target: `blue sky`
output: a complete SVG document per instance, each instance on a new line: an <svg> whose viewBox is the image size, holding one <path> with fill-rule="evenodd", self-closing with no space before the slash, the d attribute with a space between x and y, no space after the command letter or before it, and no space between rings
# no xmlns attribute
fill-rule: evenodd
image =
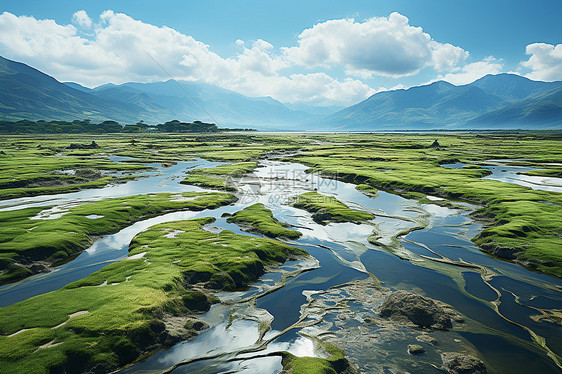
<svg viewBox="0 0 562 374"><path fill-rule="evenodd" d="M167 1L151 2L129 1L19 1L3 0L0 10L0 52L3 56L27 63L61 80L71 80L89 86L112 82L165 80L170 76L180 79L205 81L253 96L271 96L282 101L320 105L348 105L372 94L375 90L407 87L444 79L454 84L465 84L487 73L512 72L540 80L562 80L562 28L560 24L562 1L372 1Z"/></svg>

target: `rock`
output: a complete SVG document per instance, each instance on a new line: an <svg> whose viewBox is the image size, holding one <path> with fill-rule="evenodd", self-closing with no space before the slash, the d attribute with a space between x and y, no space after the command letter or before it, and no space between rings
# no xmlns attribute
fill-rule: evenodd
<svg viewBox="0 0 562 374"><path fill-rule="evenodd" d="M41 263L33 263L29 268L34 274L39 273L46 273L51 271L48 268L48 267Z"/></svg>
<svg viewBox="0 0 562 374"><path fill-rule="evenodd" d="M433 345L437 345L438 343L437 339L434 338L428 335L420 335L416 336L416 341L428 343Z"/></svg>
<svg viewBox="0 0 562 374"><path fill-rule="evenodd" d="M67 147L67 149L97 149L101 147L94 141L93 141L89 144L85 144L71 143L70 146Z"/></svg>
<svg viewBox="0 0 562 374"><path fill-rule="evenodd" d="M430 148L439 148L440 146L440 145L436 139L430 146Z"/></svg>
<svg viewBox="0 0 562 374"><path fill-rule="evenodd" d="M76 176L79 177L89 179L98 179L102 177L102 173L98 170L87 168L83 169L77 169L75 173Z"/></svg>
<svg viewBox="0 0 562 374"><path fill-rule="evenodd" d="M311 217L314 221L318 223L324 223L333 219L333 215L325 209L321 209L311 215Z"/></svg>
<svg viewBox="0 0 562 374"><path fill-rule="evenodd" d="M469 355L458 353L449 352L442 354L443 365L447 372L451 374L486 374L487 370L483 362L479 359L475 357Z"/></svg>
<svg viewBox="0 0 562 374"><path fill-rule="evenodd" d="M208 328L209 326L208 324L200 320L197 320L193 322L192 327L194 330L199 331L203 330Z"/></svg>
<svg viewBox="0 0 562 374"><path fill-rule="evenodd" d="M389 295L384 302L380 312L380 316L386 318L391 318L397 320L407 320L421 327L427 327L439 329L448 329L452 327L452 323L450 315L440 306L433 299L405 291L396 291Z"/></svg>
<svg viewBox="0 0 562 374"><path fill-rule="evenodd" d="M408 353L414 355L425 353L425 349L420 345L416 344L412 344L408 345Z"/></svg>

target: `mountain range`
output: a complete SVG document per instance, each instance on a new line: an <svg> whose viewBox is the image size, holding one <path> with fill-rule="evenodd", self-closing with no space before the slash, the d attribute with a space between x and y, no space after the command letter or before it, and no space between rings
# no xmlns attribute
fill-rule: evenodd
<svg viewBox="0 0 562 374"><path fill-rule="evenodd" d="M366 131L389 130L474 129L525 129L562 128L562 82L547 82L533 81L515 74L488 75L469 84L458 86L442 81L407 89L379 92L359 103L343 109L337 106L325 108L298 104L284 104L269 97L248 97L239 93L205 83L172 80L152 83L107 84L91 89L72 82L63 83L27 65L0 57L0 119L7 120L62 120L89 119L93 121L114 120L124 124L142 121L149 124L161 123L173 119L188 121L198 120L216 123L222 127L241 127L265 130Z"/></svg>
<svg viewBox="0 0 562 374"><path fill-rule="evenodd" d="M273 130L296 129L299 122L309 120L315 116L301 110L289 109L280 102L269 97L248 97L232 91L204 83L170 80L164 82L148 83L127 83L120 85L107 84L91 89L72 82L63 83L27 65L0 57L0 119L9 120L27 119L32 120L61 120L90 119L94 121L113 120L122 123L135 123L141 120L149 124L161 123L173 119L180 119L187 122L197 120L216 123L222 127L232 126Z"/></svg>
<svg viewBox="0 0 562 374"><path fill-rule="evenodd" d="M498 74L485 76L467 85L456 86L444 81L439 81L426 85L399 90L380 92L357 104L325 117L316 123L326 129L347 131L398 130L460 129L525 129L562 128L562 82L544 82L534 81L515 74Z"/></svg>

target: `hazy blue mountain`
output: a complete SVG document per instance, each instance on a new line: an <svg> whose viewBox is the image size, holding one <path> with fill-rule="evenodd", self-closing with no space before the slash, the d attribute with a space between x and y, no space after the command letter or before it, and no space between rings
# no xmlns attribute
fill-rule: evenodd
<svg viewBox="0 0 562 374"><path fill-rule="evenodd" d="M118 86L112 85L103 85L94 89L94 94L107 99L118 100L140 106L148 111L162 113L162 119L173 117L188 121L198 120L216 123L222 127L235 126L274 129L296 129L302 123L313 118L312 114L301 111L291 110L278 101L268 97L253 98L225 89L205 83L169 80L164 82L146 83L126 83Z"/></svg>
<svg viewBox="0 0 562 374"><path fill-rule="evenodd" d="M345 105L316 106L311 104L303 103L284 103L285 106L292 110L296 111L300 111L316 115L329 115L341 110L345 108Z"/></svg>
<svg viewBox="0 0 562 374"><path fill-rule="evenodd" d="M470 84L470 86L474 86L480 88L486 92L497 96L507 101L512 102L543 94L553 90L554 89L562 87L562 82L544 82L534 81L518 75L503 73L505 74L487 75Z"/></svg>
<svg viewBox="0 0 562 374"><path fill-rule="evenodd" d="M85 87L77 83L73 82L61 82L64 84L70 87L84 92L91 93L93 92L93 90L87 87Z"/></svg>
<svg viewBox="0 0 562 374"><path fill-rule="evenodd" d="M477 116L502 107L506 103L501 98L487 93L478 87L466 86L455 86L447 82L439 81L428 85L399 90L381 92L373 95L364 101L345 109L325 118L322 122L325 127L346 130L408 129L435 129L449 126L466 121Z"/></svg>
<svg viewBox="0 0 562 374"><path fill-rule="evenodd" d="M220 126L271 129L297 129L300 124L315 117L311 114L301 111L292 110L270 97L260 98L247 97L238 93L207 84L195 82L177 82L173 80L154 83L128 83L121 85L108 84L91 89L72 82L63 83L29 66L0 57L0 119L15 120L21 119L40 120L63 120L90 119L94 121L113 120L123 123L135 123L141 120L154 124L176 119L187 121L200 120L206 122L215 122Z"/></svg>
<svg viewBox="0 0 562 374"><path fill-rule="evenodd" d="M560 91L562 82L539 82L511 74L487 75L469 85L457 86L441 81L427 85L400 90L381 92L373 95L364 101L323 118L317 122L326 130L371 131L397 129L423 129L468 128L472 126L479 128L540 128L557 127L560 122Z"/></svg>
<svg viewBox="0 0 562 374"><path fill-rule="evenodd" d="M484 114L473 119L462 125L465 128L519 128L523 129L532 128L538 129L555 128L562 128L562 86L553 90L538 95L531 98L518 101L501 109Z"/></svg>
<svg viewBox="0 0 562 374"><path fill-rule="evenodd" d="M316 108L303 104L285 105L269 97L252 98L226 89L204 83L171 80L153 83L126 83L121 85L107 84L91 89L72 82L63 83L29 66L0 57L0 119L61 120L89 119L93 121L113 120L126 124L142 120L150 124L162 123L174 119L190 122L197 120L216 123L222 127L240 127L270 130L291 130L296 129L361 131L414 129L473 128L562 128L562 82L539 82L511 74L488 75L468 85L457 86L441 81L427 85L400 90L380 92L357 104L327 115L328 111L339 108Z"/></svg>
<svg viewBox="0 0 562 374"><path fill-rule="evenodd" d="M16 62L0 57L0 117L9 120L26 119L35 120L46 119L72 120L89 118L94 121L117 119L121 121L134 121L140 112L140 108L125 103L109 101L83 91L70 87L39 71L24 64Z"/></svg>

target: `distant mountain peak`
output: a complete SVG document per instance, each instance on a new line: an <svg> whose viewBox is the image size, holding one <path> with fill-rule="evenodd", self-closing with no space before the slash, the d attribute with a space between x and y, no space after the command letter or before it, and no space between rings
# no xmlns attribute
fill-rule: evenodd
<svg viewBox="0 0 562 374"><path fill-rule="evenodd" d="M481 128L494 128L494 120L501 129L511 126L517 128L550 127L562 127L562 100L557 101L558 89L562 87L562 82L538 82L514 74L504 73L495 75L487 75L470 84L457 86L445 81L438 81L425 85L391 91L385 91L374 94L364 101L325 117L319 122L325 129L366 130L415 129L419 130L477 126ZM525 107L525 111L517 109Z"/></svg>

